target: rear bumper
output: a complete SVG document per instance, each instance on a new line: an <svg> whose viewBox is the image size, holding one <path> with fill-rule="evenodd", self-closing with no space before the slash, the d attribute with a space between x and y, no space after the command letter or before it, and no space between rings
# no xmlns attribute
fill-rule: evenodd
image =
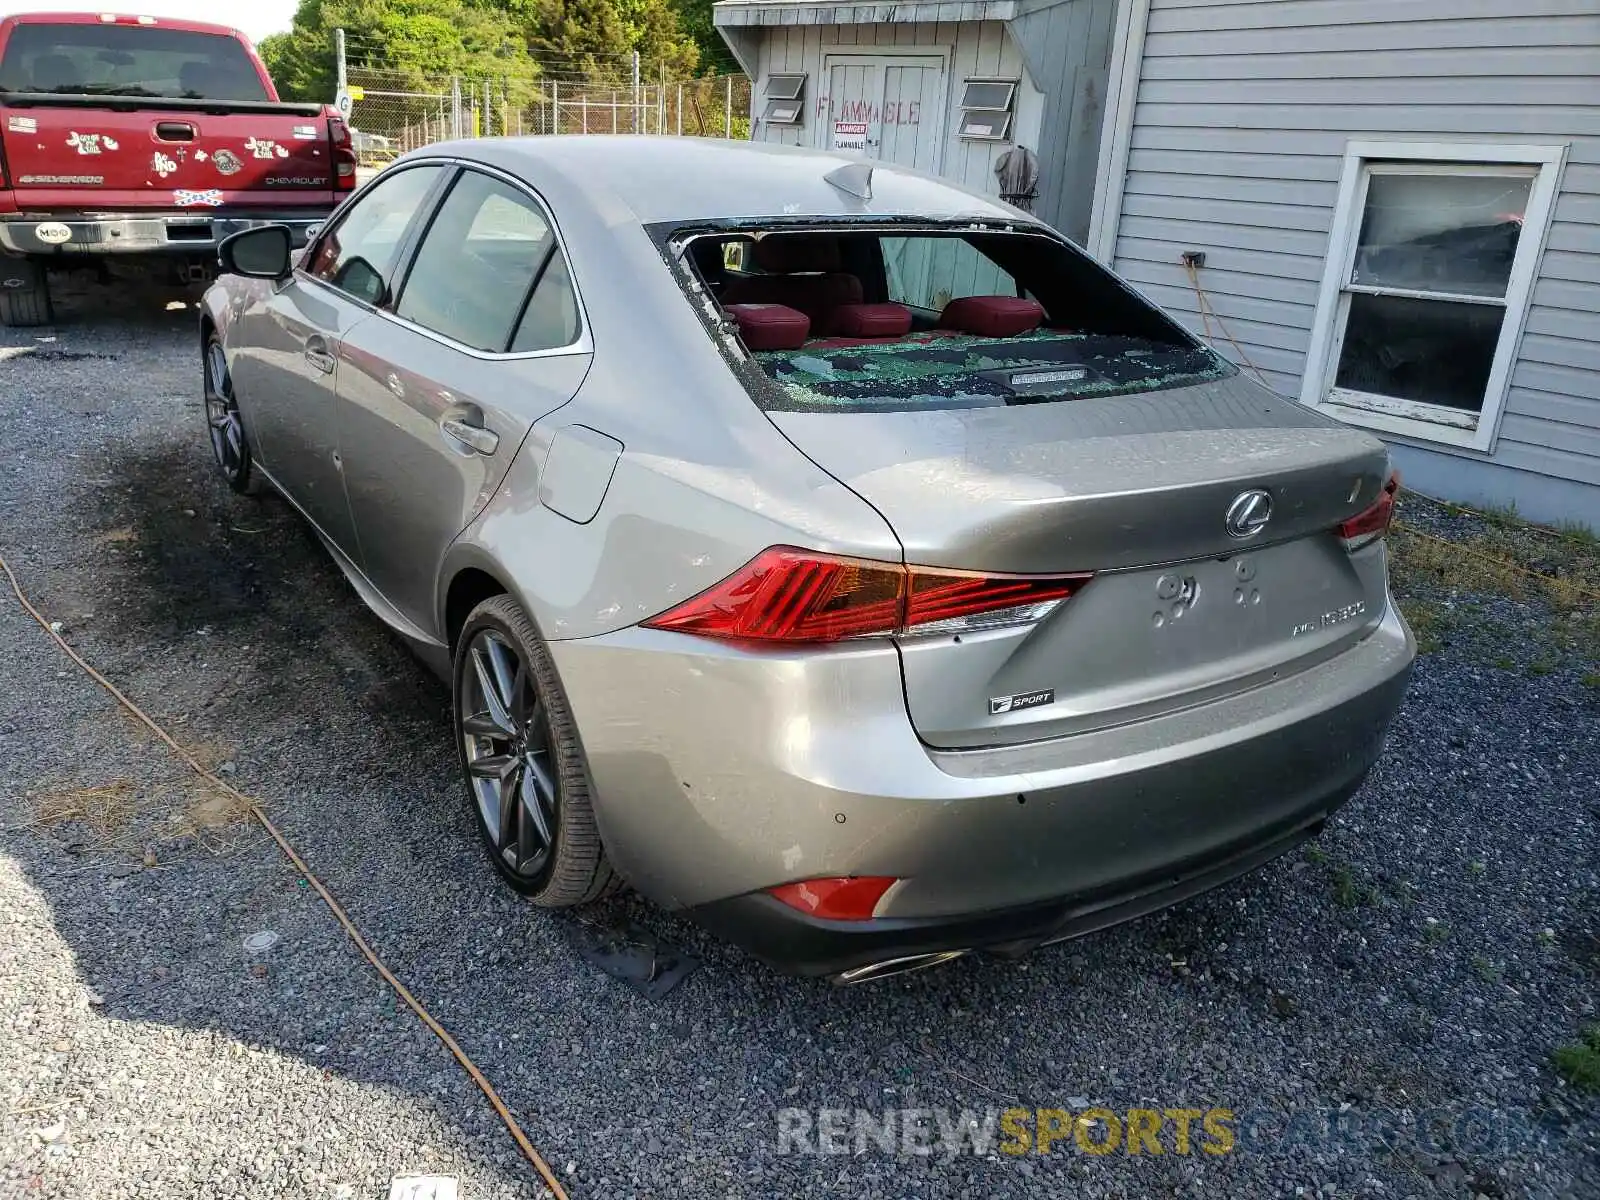
<svg viewBox="0 0 1600 1200"><path fill-rule="evenodd" d="M1327 818L1359 787L1360 779L1331 795L1318 798L1300 818L1287 825L1262 828L1252 840L1193 861L1173 864L1167 871L1092 892L1073 894L1040 904L1004 910L935 918L882 918L857 922L823 921L801 913L763 893L753 893L690 909L690 915L712 932L784 971L805 976L834 975L871 964L955 951L984 950L1009 956L1104 929L1187 900L1265 864L1319 833Z"/></svg>
<svg viewBox="0 0 1600 1200"><path fill-rule="evenodd" d="M1134 723L1047 741L987 750L932 751L917 739L908 719L894 649L863 647L802 655L760 654L645 629L550 645L582 735L596 789L598 822L614 862L638 889L665 906L686 909L759 957L794 970L825 973L900 954L1050 940L1101 927L1192 895L1287 850L1352 794L1375 761L1408 679L1415 643L1393 607L1370 636L1316 669L1224 699ZM851 875L896 876L871 922L817 923L756 893L799 879Z"/></svg>
<svg viewBox="0 0 1600 1200"><path fill-rule="evenodd" d="M233 233L269 224L283 224L293 232L296 246L304 246L309 230L326 219L331 208L297 208L284 213L210 215L206 210L145 214L72 214L59 216L40 213L0 217L0 251L33 257L70 257L134 254L213 254L218 244ZM61 229L67 230L67 240L61 240Z"/></svg>

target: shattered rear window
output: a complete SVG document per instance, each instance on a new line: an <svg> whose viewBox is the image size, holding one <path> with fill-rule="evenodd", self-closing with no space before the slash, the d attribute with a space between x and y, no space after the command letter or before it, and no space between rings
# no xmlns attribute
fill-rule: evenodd
<svg viewBox="0 0 1600 1200"><path fill-rule="evenodd" d="M752 356L783 394L783 407L804 410L871 411L987 407L1135 393L1198 384L1230 376L1234 368L1209 350L1139 337L1040 330L1003 339L951 334L866 345L755 352Z"/></svg>

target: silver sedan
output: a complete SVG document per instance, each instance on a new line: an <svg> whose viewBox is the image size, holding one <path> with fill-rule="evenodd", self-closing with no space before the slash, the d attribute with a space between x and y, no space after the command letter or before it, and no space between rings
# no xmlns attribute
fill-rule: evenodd
<svg viewBox="0 0 1600 1200"><path fill-rule="evenodd" d="M1314 834L1368 774L1404 691L1415 645L1387 591L1385 537L1397 485L1381 442L1268 393L1032 216L924 175L818 152L701 140L607 137L484 140L434 146L402 158L344 204L301 255L274 227L236 235L204 304L201 333L209 433L222 476L236 492L273 488L302 512L368 606L450 682L463 781L488 857L506 883L542 906L582 905L626 883L787 970L857 981L981 950L1015 954L1163 907L1251 869Z"/></svg>

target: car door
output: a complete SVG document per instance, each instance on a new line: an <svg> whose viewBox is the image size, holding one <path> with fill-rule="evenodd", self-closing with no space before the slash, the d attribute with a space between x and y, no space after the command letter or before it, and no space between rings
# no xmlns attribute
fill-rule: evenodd
<svg viewBox="0 0 1600 1200"><path fill-rule="evenodd" d="M357 197L318 238L288 281L247 317L248 325L236 338L243 362L235 367L235 380L251 401L247 417L250 433L273 480L340 551L354 561L359 553L344 483L335 387L347 336L387 298L406 237L418 224L431 190L441 181L443 168L436 164L398 170Z"/></svg>
<svg viewBox="0 0 1600 1200"><path fill-rule="evenodd" d="M447 547L493 495L534 421L571 400L589 367L590 346L566 255L545 207L526 187L507 176L468 166L454 179L415 248L394 303L350 331L339 378L345 477L368 579L398 612L425 631L434 632L437 573Z"/></svg>

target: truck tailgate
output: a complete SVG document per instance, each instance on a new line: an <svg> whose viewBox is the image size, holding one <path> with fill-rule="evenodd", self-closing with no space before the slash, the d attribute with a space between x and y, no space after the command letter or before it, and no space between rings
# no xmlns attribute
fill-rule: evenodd
<svg viewBox="0 0 1600 1200"><path fill-rule="evenodd" d="M241 202L249 192L249 202L291 204L330 203L335 185L330 125L315 106L204 102L152 105L148 99L10 95L1 106L0 140L18 208L25 210L72 207L83 210L201 208Z"/></svg>

